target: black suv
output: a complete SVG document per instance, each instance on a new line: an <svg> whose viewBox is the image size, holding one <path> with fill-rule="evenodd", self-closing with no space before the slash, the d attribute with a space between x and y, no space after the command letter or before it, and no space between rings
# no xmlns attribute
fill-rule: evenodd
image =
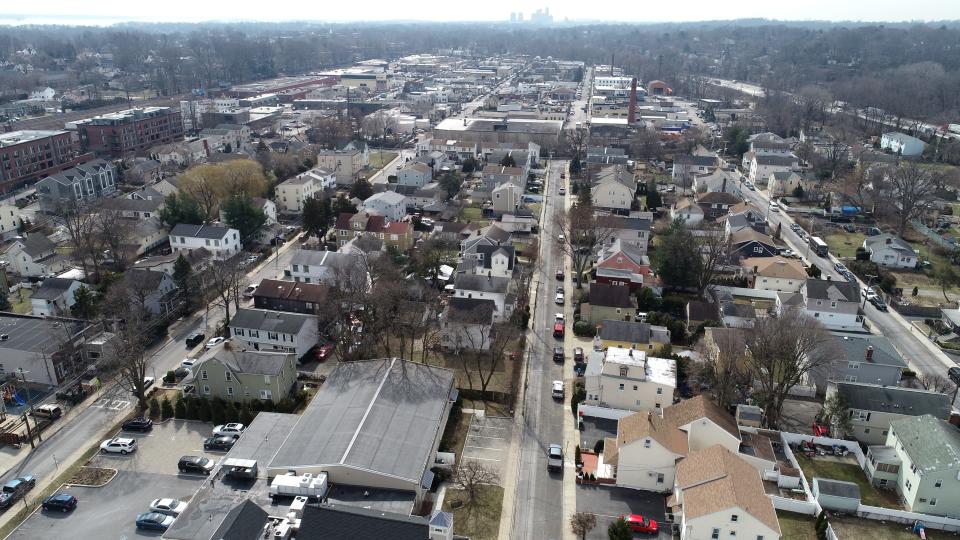
<svg viewBox="0 0 960 540"><path fill-rule="evenodd" d="M127 421L122 424L122 430L127 431L138 431L143 432L152 430L153 422L151 419L143 417L136 417Z"/></svg>
<svg viewBox="0 0 960 540"><path fill-rule="evenodd" d="M185 473L189 472L209 475L214 466L214 462L207 458L195 456L185 456L179 459L178 468L181 473Z"/></svg>
<svg viewBox="0 0 960 540"><path fill-rule="evenodd" d="M564 351L562 347L555 347L553 354L553 360L557 362L564 362L565 358Z"/></svg>
<svg viewBox="0 0 960 540"><path fill-rule="evenodd" d="M186 342L187 347L192 348L202 343L205 339L205 334L202 332L196 332L187 337Z"/></svg>
<svg viewBox="0 0 960 540"><path fill-rule="evenodd" d="M205 439L203 443L204 450L208 450L229 451L237 440L231 436L214 436Z"/></svg>
<svg viewBox="0 0 960 540"><path fill-rule="evenodd" d="M68 512L76 508L78 501L76 497L66 493L61 493L45 498L42 503L42 509L51 511L56 510L63 512Z"/></svg>

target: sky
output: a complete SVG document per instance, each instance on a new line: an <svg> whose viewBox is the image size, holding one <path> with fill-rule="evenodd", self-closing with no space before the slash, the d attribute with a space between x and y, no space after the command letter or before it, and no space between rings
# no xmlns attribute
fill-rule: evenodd
<svg viewBox="0 0 960 540"><path fill-rule="evenodd" d="M288 0L272 7L275 13L266 13L263 1L198 2L194 0L165 0L159 3L140 0L44 0L41 11L36 10L37 4L10 1L0 11L0 24L78 24L105 25L123 21L157 22L258 21L312 20L319 21L381 21L390 20L423 21L508 20L511 12L523 11L525 20L538 8L548 7L555 20L600 20L630 22L683 22L753 18L788 20L860 21L880 22L960 20L960 0L684 0L680 3L646 3L635 0L608 0L599 6L580 0L556 0L549 3L533 0L486 0L482 3L454 2L447 0L366 0L363 4L333 0Z"/></svg>

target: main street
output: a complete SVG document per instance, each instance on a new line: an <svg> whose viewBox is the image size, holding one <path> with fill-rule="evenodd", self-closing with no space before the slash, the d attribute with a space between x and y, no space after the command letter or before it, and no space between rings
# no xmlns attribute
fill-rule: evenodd
<svg viewBox="0 0 960 540"><path fill-rule="evenodd" d="M64 424L58 431L53 433L34 449L23 453L23 459L0 477L0 483L4 483L23 474L32 474L38 478L38 488L42 488L54 479L59 469L68 466L81 456L87 448L110 435L110 431L119 419L129 414L136 405L135 398L115 383L108 383L101 389L92 405L79 405L87 408L76 413L69 412L67 417L58 421ZM147 375L156 377L158 382L167 371L176 368L190 351L184 345L185 337L197 330L204 331L210 338L216 325L223 317L223 307L210 305L209 313L203 308L186 318L174 323L166 341L152 350L147 369ZM283 273L300 241L298 236L280 248L278 260L276 254L254 268L247 275L247 283L258 283L262 279L275 277ZM15 514L15 510L0 515L0 527ZM231 314L237 309L232 305ZM201 344L195 351L202 349Z"/></svg>
<svg viewBox="0 0 960 540"><path fill-rule="evenodd" d="M520 454L520 465L513 508L504 510L513 512L513 527L510 539L560 539L565 529L564 505L576 502L563 500L563 474L573 474L572 469L562 473L548 472L546 454L549 445L553 443L563 444L564 414L570 414L569 397L572 390L568 388L565 402L558 402L551 398L551 381L564 379L564 370L571 369L568 365L554 362L552 358L553 348L564 343L552 336L555 313L568 310L554 303L556 288L561 283L555 279L556 271L564 268L564 258L556 242L557 230L555 224L556 215L562 211L565 197L557 195L558 188L567 182L558 177L566 168L568 161L550 161L546 179L543 220L541 224L539 270L535 279L536 299L532 316L532 330L528 333L526 386L521 409ZM568 278L564 284L569 304L573 291ZM565 445L565 461L572 462L573 448ZM568 311L566 333L572 333L572 311Z"/></svg>
<svg viewBox="0 0 960 540"><path fill-rule="evenodd" d="M892 309L887 312L880 311L868 302L864 302L862 308L869 322L870 330L874 333L887 337L908 363L911 369L920 374L940 375L945 376L948 368L957 364L923 336L906 320ZM844 280L834 269L834 263L839 262L832 254L827 257L819 257L810 250L808 245L789 226L795 221L782 210L778 212L769 211L769 199L764 192L743 189L744 197L767 214L770 225L774 230L781 224L781 238L796 252L805 258L808 263L815 265L821 270L823 279ZM812 236L819 236L826 231L806 231ZM862 289L866 285L858 279L858 286Z"/></svg>

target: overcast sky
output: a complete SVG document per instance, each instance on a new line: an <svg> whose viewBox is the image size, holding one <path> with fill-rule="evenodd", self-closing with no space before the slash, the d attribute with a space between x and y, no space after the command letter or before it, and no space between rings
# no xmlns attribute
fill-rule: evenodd
<svg viewBox="0 0 960 540"><path fill-rule="evenodd" d="M538 8L548 6L555 20L599 20L647 22L721 20L745 18L763 18L784 20L923 21L960 19L960 0L781 0L684 0L680 2L648 3L632 0L608 0L598 5L580 0L559 0L547 4L541 1L515 0L486 0L480 3L439 0L368 0L358 3L333 0L288 0L275 5L262 1L238 0L227 2L199 2L195 0L165 0L161 3L138 0L97 0L85 2L74 0L45 0L42 5L11 1L0 10L0 23L107 24L123 20L159 22L187 22L252 20L271 21L294 20L339 21L375 20L428 20L433 21L508 20L511 12L523 11L526 20Z"/></svg>

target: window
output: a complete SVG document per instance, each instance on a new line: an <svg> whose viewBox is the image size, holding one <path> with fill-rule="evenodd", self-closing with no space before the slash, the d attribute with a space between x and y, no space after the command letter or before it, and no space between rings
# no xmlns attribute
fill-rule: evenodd
<svg viewBox="0 0 960 540"><path fill-rule="evenodd" d="M231 371L230 373L229 371L225 372L225 381L230 382L233 380Z"/></svg>
<svg viewBox="0 0 960 540"><path fill-rule="evenodd" d="M659 403L655 403L655 407L656 409L660 409L661 408L661 404L658 402Z"/></svg>
<svg viewBox="0 0 960 540"><path fill-rule="evenodd" d="M738 520L738 516L737 514L733 514L732 516L731 514L731 522L737 522Z"/></svg>
<svg viewBox="0 0 960 540"><path fill-rule="evenodd" d="M234 331L234 335L240 336L244 336L244 330L240 328L235 328Z"/></svg>
<svg viewBox="0 0 960 540"><path fill-rule="evenodd" d="M208 378L208 374L207 370L201 370L201 380L207 380Z"/></svg>
<svg viewBox="0 0 960 540"><path fill-rule="evenodd" d="M637 391L638 389L638 385L633 385L633 391Z"/></svg>
<svg viewBox="0 0 960 540"><path fill-rule="evenodd" d="M887 479L880 479L879 484L880 486L884 486L887 485L888 481Z"/></svg>
<svg viewBox="0 0 960 540"><path fill-rule="evenodd" d="M626 366L621 366L619 369L620 373L620 377L627 377L628 373L628 367Z"/></svg>
<svg viewBox="0 0 960 540"><path fill-rule="evenodd" d="M659 396L660 395L663 393L663 389L658 387L656 392Z"/></svg>
<svg viewBox="0 0 960 540"><path fill-rule="evenodd" d="M270 390L262 389L260 391L260 399L269 400L273 399L272 398L272 393Z"/></svg>
<svg viewBox="0 0 960 540"><path fill-rule="evenodd" d="M664 474L660 473L658 473L657 476L657 484L663 484L664 482Z"/></svg>
<svg viewBox="0 0 960 540"><path fill-rule="evenodd" d="M852 362L848 362L848 369L855 369L853 370L859 369L860 365L860 363L859 362L851 361Z"/></svg>
<svg viewBox="0 0 960 540"><path fill-rule="evenodd" d="M204 387L203 385L203 393L209 395L210 393L210 387L205 385Z"/></svg>
<svg viewBox="0 0 960 540"><path fill-rule="evenodd" d="M624 384L619 384L619 390L624 390Z"/></svg>
<svg viewBox="0 0 960 540"><path fill-rule="evenodd" d="M264 383L267 384L271 383L271 376L269 375L265 375L264 378Z"/></svg>
<svg viewBox="0 0 960 540"><path fill-rule="evenodd" d="M910 480L906 480L905 483L906 488L908 491L912 490L912 485Z"/></svg>
<svg viewBox="0 0 960 540"><path fill-rule="evenodd" d="M934 487L938 488L942 487L942 479L937 479L934 485Z"/></svg>
<svg viewBox="0 0 960 540"><path fill-rule="evenodd" d="M278 333L272 332L268 332L268 339L273 340L279 340Z"/></svg>
<svg viewBox="0 0 960 540"><path fill-rule="evenodd" d="M644 448L650 448L651 446L651 439L648 438L644 440Z"/></svg>
<svg viewBox="0 0 960 540"><path fill-rule="evenodd" d="M715 540L719 538L720 530L721 529L715 528L712 530L711 539Z"/></svg>
<svg viewBox="0 0 960 540"><path fill-rule="evenodd" d="M937 502L937 499L935 498L931 498L929 502L929 505L932 506L936 506Z"/></svg>
<svg viewBox="0 0 960 540"><path fill-rule="evenodd" d="M234 389L231 385L230 387L227 387L227 395L229 396L233 396L234 394Z"/></svg>

